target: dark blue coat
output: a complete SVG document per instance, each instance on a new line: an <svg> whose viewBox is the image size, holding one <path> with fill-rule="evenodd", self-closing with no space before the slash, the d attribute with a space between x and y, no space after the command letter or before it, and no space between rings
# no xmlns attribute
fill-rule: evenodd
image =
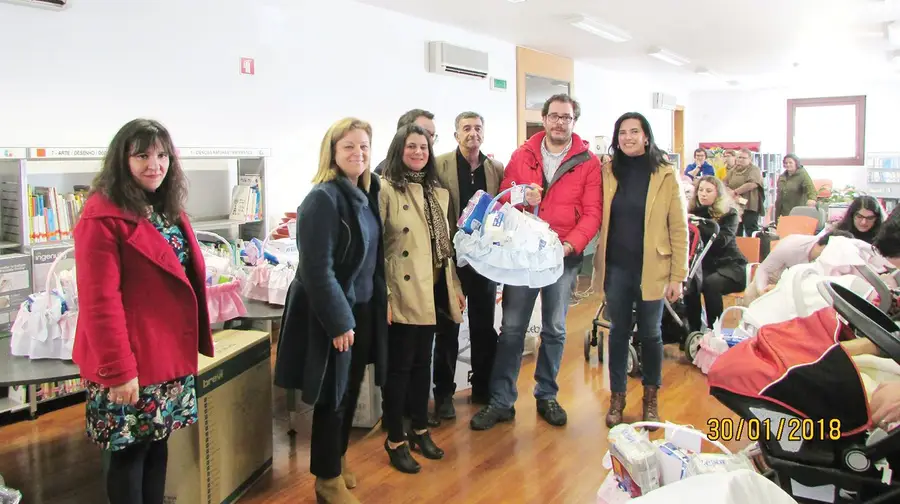
<svg viewBox="0 0 900 504"><path fill-rule="evenodd" d="M363 212L374 212L379 224L378 254L374 278L372 348L369 362L375 362L375 385L383 386L386 376L387 354L387 303L382 232L378 206L380 186L378 176L372 176L368 194L360 190L343 177L333 181L316 185L305 198L297 212L297 243L299 254L297 273L287 294L278 345L275 370L275 384L280 387L302 390L302 402L309 404L320 402L338 405L347 388L352 350L339 352L332 346L332 339L356 327L353 312L355 301L354 284L360 272L366 248L361 228ZM329 356L334 352L335 367L329 370Z"/></svg>

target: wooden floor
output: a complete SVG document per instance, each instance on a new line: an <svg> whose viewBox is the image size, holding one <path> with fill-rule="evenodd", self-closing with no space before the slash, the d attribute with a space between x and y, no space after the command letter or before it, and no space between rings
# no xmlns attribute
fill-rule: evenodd
<svg viewBox="0 0 900 504"><path fill-rule="evenodd" d="M384 435L380 430L356 433L358 440L351 443L347 460L360 479L355 495L364 503L417 503L440 502L477 503L591 503L606 473L601 462L607 449L605 415L609 394L603 387L602 370L594 351L589 365L583 359L583 335L590 325L597 306L595 297L587 297L569 311L567 346L558 380L560 389L559 401L568 410L568 426L552 428L536 415L533 388L534 356L527 356L521 370L516 421L482 433L469 430L468 421L477 409L467 403L467 391L456 398L457 418L432 432L436 442L448 454L439 462L418 457L423 468L419 475L405 475L390 467L383 447ZM9 486L22 490L27 504L100 504L105 502L99 452L83 435L83 404L42 415L36 420L0 427L0 471ZM295 439L288 437L283 394L275 393L275 448L273 468L240 500L241 504L314 502L314 479L308 472L309 416L302 417ZM705 430L708 417L736 417L708 394L705 377L674 348L667 348L660 399L660 415L665 419ZM626 421L639 420L641 387L638 380L630 379Z"/></svg>

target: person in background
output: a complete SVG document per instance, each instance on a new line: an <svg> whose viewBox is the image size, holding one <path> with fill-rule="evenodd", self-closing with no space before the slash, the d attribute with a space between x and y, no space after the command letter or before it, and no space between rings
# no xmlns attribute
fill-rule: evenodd
<svg viewBox="0 0 900 504"><path fill-rule="evenodd" d="M398 130L403 127L412 124L418 125L427 131L432 146L437 143L438 139L434 122L434 114L426 110L420 109L412 109L403 114L398 120L397 127ZM387 160L385 159L378 164L374 170L377 175L382 176L386 165Z"/></svg>
<svg viewBox="0 0 900 504"><path fill-rule="evenodd" d="M684 171L685 175L692 180L694 180L698 177L703 176L715 176L715 169L707 160L707 153L703 148L699 148L694 151L694 163L689 164Z"/></svg>
<svg viewBox="0 0 900 504"><path fill-rule="evenodd" d="M534 135L511 155L500 190L517 185L527 186L524 197L528 207L539 207L539 215L559 237L564 249L564 272L556 283L540 289L518 286L505 285L503 290L501 331L490 383L490 402L471 419L470 426L473 430L487 430L502 422L511 421L515 416L514 404L517 398L517 381L521 365L526 333L537 296L542 295L542 327L535 372L536 385L534 389L538 414L552 426L564 426L567 421L567 414L557 400L558 385L556 381L563 355L566 332L566 316L583 258L583 250L598 232L601 216L601 180L599 159L591 152L589 144L573 133L574 126L580 116L580 107L577 101L564 93L549 97L542 107L543 131Z"/></svg>
<svg viewBox="0 0 900 504"><path fill-rule="evenodd" d="M784 171L777 180L777 195L775 205L775 219L776 223L781 216L790 215L793 208L800 206L816 207L817 193L814 183L797 156L793 154L787 154L783 160Z"/></svg>
<svg viewBox="0 0 900 504"><path fill-rule="evenodd" d="M819 257L831 238L837 236L853 238L851 233L843 231L835 231L818 236L810 235L793 234L779 240L778 245L757 268L752 282L744 294L743 299L745 304L748 304L767 291L770 285L777 283L782 273L788 268L801 264L813 262Z"/></svg>
<svg viewBox="0 0 900 504"><path fill-rule="evenodd" d="M479 113L468 111L458 115L455 120L455 138L458 144L457 149L437 157L436 162L436 175L441 186L449 191L450 195L448 218L451 242L457 230L457 222L461 212L475 193L481 189L493 197L497 195L504 172L503 164L486 156L481 151L484 135L484 119ZM476 404L487 404L489 400L489 381L498 339L494 324L497 284L478 274L470 265L456 269L461 284L462 292L467 296L469 338L471 342L471 403ZM434 379L435 420L456 418L456 414L452 399L456 389L455 378L459 347L459 335L460 325L445 317L439 317L434 354Z"/></svg>
<svg viewBox="0 0 900 504"><path fill-rule="evenodd" d="M731 171L731 169L735 167L736 163L736 151L728 149L730 150L725 150L723 154L723 158L725 163L725 174Z"/></svg>
<svg viewBox="0 0 900 504"><path fill-rule="evenodd" d="M877 199L867 195L858 196L851 202L842 219L832 229L846 231L851 233L855 238L872 244L882 224L883 218L883 210Z"/></svg>
<svg viewBox="0 0 900 504"><path fill-rule="evenodd" d="M893 209L888 217L880 227L878 232L872 243L873 247L880 255L886 259L896 268L900 269L900 206Z"/></svg>
<svg viewBox="0 0 900 504"><path fill-rule="evenodd" d="M112 140L74 231L79 313L72 357L85 381L87 436L111 455L106 485L110 504L163 504L166 479L169 436L176 430L198 422L195 375L198 371L198 352L213 357L213 345L206 299L206 269L201 250L184 209L188 185L169 132L156 120L138 119L125 123Z"/></svg>
<svg viewBox="0 0 900 504"><path fill-rule="evenodd" d="M380 181L368 171L372 129L368 123L355 118L345 118L333 124L322 139L318 170L312 181L314 185L297 209L297 247L300 252L296 275L287 294L275 366L275 384L281 387L301 390L303 402L313 405L310 450L310 472L316 476L315 493L320 503L358 503L350 491L358 482L345 461L350 432L366 367L374 362L374 383L379 386L385 384L387 363L387 305L384 253L379 209Z"/></svg>
<svg viewBox="0 0 900 504"><path fill-rule="evenodd" d="M712 328L714 323L723 313L723 295L744 291L746 287L746 269L747 261L737 246L735 237L738 227L738 213L721 180L709 176L698 179L694 196L689 205L689 213L698 217L716 221L719 227L719 232L702 261L702 279L699 290L692 289L685 297L685 304L691 331L701 331L701 294L705 306L707 328ZM708 243L713 231L709 224L701 222L698 226L704 243Z"/></svg>
<svg viewBox="0 0 900 504"><path fill-rule="evenodd" d="M602 154L599 156L599 160L601 167L606 165L612 162L612 156L609 154Z"/></svg>
<svg viewBox="0 0 900 504"><path fill-rule="evenodd" d="M723 180L731 198L742 210L742 216L737 231L737 236L752 236L759 228L760 215L765 212L764 182L760 168L752 164L752 152L747 148L737 151L735 164L734 168L730 169Z"/></svg>
<svg viewBox="0 0 900 504"><path fill-rule="evenodd" d="M394 467L405 473L419 473L421 466L410 454L410 448L419 450L427 459L441 459L445 453L433 441L428 430L428 408L432 350L437 321L442 315L461 324L465 300L455 268L448 219L450 196L447 189L439 187L431 143L426 130L414 123L398 129L389 148L380 201L380 211L384 229L388 302L388 374L384 392L384 420L388 433L384 446ZM404 429L403 414L408 400L412 428L408 434Z"/></svg>
<svg viewBox="0 0 900 504"><path fill-rule="evenodd" d="M658 391L660 387L663 350L661 327L664 298L674 303L682 294L682 284L687 276L688 244L685 202L677 173L655 143L650 124L642 114L626 113L617 120L612 145L613 163L602 167L603 217L593 271L593 288L605 297L611 325L609 336L609 360L611 397L606 419L607 426L612 427L622 422L626 399L626 374L627 356L634 325L633 308L636 304L638 338L641 343L643 379L643 421L658 421Z"/></svg>

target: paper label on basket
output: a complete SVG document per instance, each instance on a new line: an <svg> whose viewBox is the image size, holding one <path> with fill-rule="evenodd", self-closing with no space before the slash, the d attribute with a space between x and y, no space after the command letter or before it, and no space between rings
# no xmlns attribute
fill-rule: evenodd
<svg viewBox="0 0 900 504"><path fill-rule="evenodd" d="M510 192L510 202L512 206L523 204L525 200L525 193L528 186L524 185L519 185L512 188Z"/></svg>
<svg viewBox="0 0 900 504"><path fill-rule="evenodd" d="M665 439L680 448L695 453L701 453L702 441L700 436L687 432L681 430L677 430L673 428L665 428ZM674 427L680 427L678 424L670 424Z"/></svg>

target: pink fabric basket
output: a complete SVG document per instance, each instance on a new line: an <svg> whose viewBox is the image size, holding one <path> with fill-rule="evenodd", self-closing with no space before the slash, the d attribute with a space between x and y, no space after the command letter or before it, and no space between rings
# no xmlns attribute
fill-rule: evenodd
<svg viewBox="0 0 900 504"><path fill-rule="evenodd" d="M232 273L228 282L206 285L208 311L211 324L225 322L240 317L245 316L247 312L242 295L243 286L242 273L234 264L234 252L231 243L220 235L205 231L197 231L197 233L212 237L225 244L232 259Z"/></svg>

